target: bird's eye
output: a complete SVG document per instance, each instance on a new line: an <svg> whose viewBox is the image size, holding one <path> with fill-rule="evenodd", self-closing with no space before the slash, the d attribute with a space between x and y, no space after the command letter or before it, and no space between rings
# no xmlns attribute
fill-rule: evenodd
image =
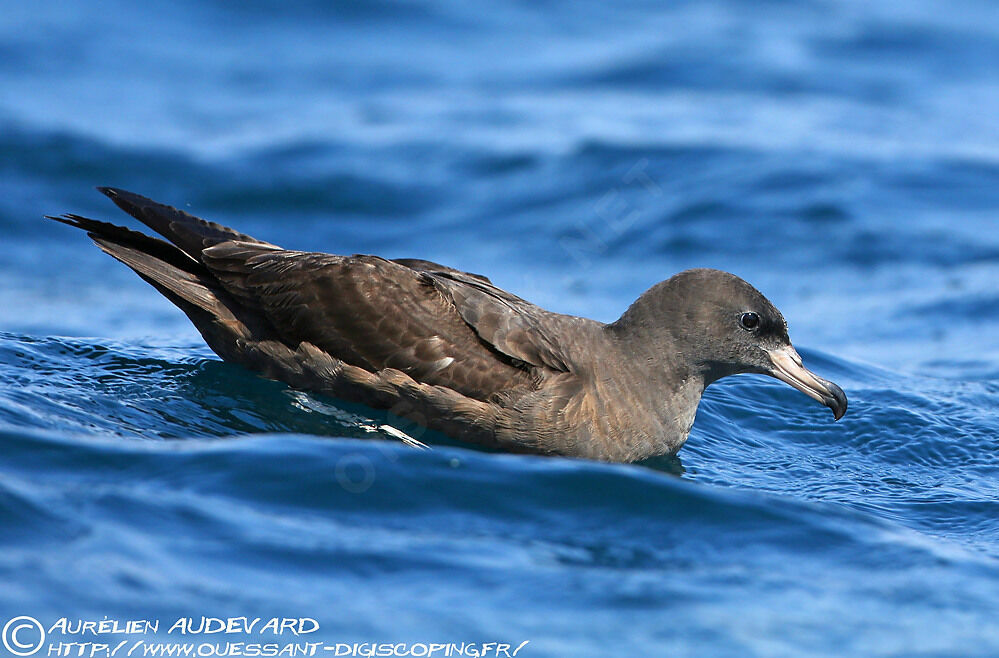
<svg viewBox="0 0 999 658"><path fill-rule="evenodd" d="M754 312L746 312L741 315L739 321L742 328L748 331L754 331L760 326L760 316Z"/></svg>

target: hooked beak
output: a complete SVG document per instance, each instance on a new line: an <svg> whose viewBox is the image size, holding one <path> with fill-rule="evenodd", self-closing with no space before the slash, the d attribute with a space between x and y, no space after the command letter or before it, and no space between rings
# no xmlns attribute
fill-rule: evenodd
<svg viewBox="0 0 999 658"><path fill-rule="evenodd" d="M834 415L835 420L840 419L845 413L847 409L847 399L842 389L834 383L818 377L804 367L801 358L792 346L788 345L772 351L768 351L773 367L769 374L781 380L830 408Z"/></svg>

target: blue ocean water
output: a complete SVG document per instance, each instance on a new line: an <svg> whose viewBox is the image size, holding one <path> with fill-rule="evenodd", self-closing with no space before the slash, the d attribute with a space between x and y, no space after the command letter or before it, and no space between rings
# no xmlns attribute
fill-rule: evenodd
<svg viewBox="0 0 999 658"><path fill-rule="evenodd" d="M49 626L58 620L312 617L316 642L528 642L519 656L995 656L999 650L999 166L999 5L965 1L496 2L484 5L436 0L300 3L156 1L6 3L0 15L0 621L27 614ZM680 458L630 466L483 453L428 434L433 450L420 452L393 441L374 411L302 394L217 360L180 312L76 232L40 216L70 211L122 223L127 219L92 188L99 184L127 188L291 248L426 258L488 275L499 285L548 308L610 321L648 286L690 266L718 267L750 280L781 308L807 365L847 390L851 411L836 424L825 408L772 379L739 375L710 386Z"/></svg>

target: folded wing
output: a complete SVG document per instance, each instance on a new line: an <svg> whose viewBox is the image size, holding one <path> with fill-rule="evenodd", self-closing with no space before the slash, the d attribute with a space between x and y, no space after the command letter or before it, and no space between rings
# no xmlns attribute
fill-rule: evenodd
<svg viewBox="0 0 999 658"><path fill-rule="evenodd" d="M121 189L99 188L121 208L167 239L173 245L103 223L76 217L63 220L89 231L101 247L130 266L192 315L191 307L214 314L234 314L243 320L233 344L253 351L254 335L272 345L276 339L293 351L308 343L348 365L374 373L399 371L421 384L446 387L472 399L487 401L534 390L549 375L569 372L568 360L551 338L559 317L494 286L487 278L417 259L388 260L366 255L345 256L286 250Z"/></svg>
<svg viewBox="0 0 999 658"><path fill-rule="evenodd" d="M420 382L451 388L467 396L482 400L508 389L533 385L538 375L482 339L423 273L401 264L372 256L345 256L274 249L263 245L239 242L225 242L204 250L202 257L206 266L229 293L266 316L288 345L306 341L347 363L375 372L388 368L399 370Z"/></svg>

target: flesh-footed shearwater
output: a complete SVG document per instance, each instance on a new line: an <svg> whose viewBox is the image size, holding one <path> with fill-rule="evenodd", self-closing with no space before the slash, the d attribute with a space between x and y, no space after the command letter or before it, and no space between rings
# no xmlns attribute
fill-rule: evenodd
<svg viewBox="0 0 999 658"><path fill-rule="evenodd" d="M625 462L676 453L687 440L704 387L722 377L742 372L772 375L831 408L837 421L847 411L847 398L838 386L807 371L791 344L783 315L755 288L735 275L712 269L689 269L651 287L612 324L547 311L493 285L488 278L420 259L388 259L367 255L344 256L286 250L124 190L100 187L116 205L170 241L73 214L50 218L84 230L100 249L125 264L185 312L217 355L294 387L380 408L460 440L504 450Z"/></svg>

